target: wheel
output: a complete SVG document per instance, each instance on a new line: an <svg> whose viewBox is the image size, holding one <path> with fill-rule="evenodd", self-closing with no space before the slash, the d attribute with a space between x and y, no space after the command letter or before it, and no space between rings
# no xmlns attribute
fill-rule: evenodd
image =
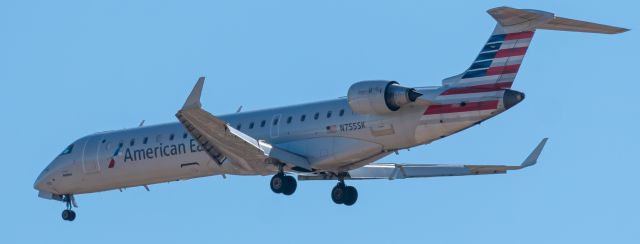
<svg viewBox="0 0 640 244"><path fill-rule="evenodd" d="M355 187L351 186L346 186L344 192L345 197L344 199L344 203L346 206L350 206L354 204L357 200L358 196L358 193Z"/></svg>
<svg viewBox="0 0 640 244"><path fill-rule="evenodd" d="M331 192L331 197L334 203L339 204L343 204L345 199L345 188L344 184L340 184L340 183L334 187Z"/></svg>
<svg viewBox="0 0 640 244"><path fill-rule="evenodd" d="M71 214L69 217L68 221L74 221L76 217L76 213L72 210L69 210Z"/></svg>
<svg viewBox="0 0 640 244"><path fill-rule="evenodd" d="M75 217L75 213L71 210L67 210L69 209L62 211L62 219L68 221L72 221Z"/></svg>
<svg viewBox="0 0 640 244"><path fill-rule="evenodd" d="M292 176L284 176L284 182L283 180L284 186L282 192L285 195L291 195L295 192L297 187L297 183L296 179Z"/></svg>
<svg viewBox="0 0 640 244"><path fill-rule="evenodd" d="M275 193L282 193L285 185L285 179L284 174L278 173L271 178L270 184L271 190Z"/></svg>

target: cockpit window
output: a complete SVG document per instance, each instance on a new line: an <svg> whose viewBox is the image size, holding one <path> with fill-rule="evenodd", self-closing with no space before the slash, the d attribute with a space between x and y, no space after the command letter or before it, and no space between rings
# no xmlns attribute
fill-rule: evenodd
<svg viewBox="0 0 640 244"><path fill-rule="evenodd" d="M64 155L69 154L71 153L74 145L72 145L74 144L70 145L66 148L64 149L60 155Z"/></svg>

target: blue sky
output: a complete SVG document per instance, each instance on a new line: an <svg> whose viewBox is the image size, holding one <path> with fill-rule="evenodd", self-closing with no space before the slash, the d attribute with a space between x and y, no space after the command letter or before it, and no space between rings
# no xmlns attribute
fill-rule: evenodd
<svg viewBox="0 0 640 244"><path fill-rule="evenodd" d="M461 72L472 61L495 24L485 10L503 5L552 11L560 16L594 21L635 29L640 21L637 1L604 1L358 1L122 1L0 1L0 94L3 166L0 235L1 243L114 243L119 241L153 243L253 242L316 243L388 243L393 241L447 243L635 243L640 220L638 181L638 82L636 77L639 35L635 30L616 36L575 33L538 31L513 87L528 94L525 101L507 112L478 126L440 141L385 158L383 162L442 163L500 163L519 164L541 138L551 137L536 167L504 175L440 178L397 181L353 181L361 196L353 208L332 204L328 193L336 182L302 182L292 197L273 194L268 187L269 177L213 177L153 185L150 192L137 188L78 196L78 219L72 223L60 220L61 203L39 199L32 185L37 175L66 145L77 138L97 131L135 127L143 118L150 124L174 121L174 115L199 75L209 77L203 97L204 108L215 114L232 113L241 105L249 110L342 97L352 82L369 79L392 79L411 86L438 85L441 79Z"/></svg>

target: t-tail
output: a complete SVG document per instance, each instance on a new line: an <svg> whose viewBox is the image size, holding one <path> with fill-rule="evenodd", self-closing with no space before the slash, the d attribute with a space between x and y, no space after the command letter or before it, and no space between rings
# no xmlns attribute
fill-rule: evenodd
<svg viewBox="0 0 640 244"><path fill-rule="evenodd" d="M486 11L498 22L493 32L470 67L464 73L443 80L443 85L454 87L464 87L464 89L492 90L503 89L509 89L512 85L536 30L540 29L610 34L625 33L628 29L565 18L557 17L552 13L536 10L515 9L508 7L498 7ZM455 89L449 91L455 92Z"/></svg>

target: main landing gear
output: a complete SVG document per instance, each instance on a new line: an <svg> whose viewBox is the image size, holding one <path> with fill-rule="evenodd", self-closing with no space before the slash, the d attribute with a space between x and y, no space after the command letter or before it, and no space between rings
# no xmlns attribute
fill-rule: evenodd
<svg viewBox="0 0 640 244"><path fill-rule="evenodd" d="M287 175L286 175L282 172L275 174L271 179L270 184L271 190L275 193L281 193L285 195L292 195L295 191L297 187L297 182L295 178L291 176Z"/></svg>
<svg viewBox="0 0 640 244"><path fill-rule="evenodd" d="M66 208L62 213L61 215L63 220L69 221L73 221L76 217L76 213L72 210L72 207L75 206L77 207L75 203L75 200L71 194L67 194L62 197L62 202L63 200L66 204Z"/></svg>
<svg viewBox="0 0 640 244"><path fill-rule="evenodd" d="M351 206L352 205L356 202L358 197L358 193L355 187L351 186L346 186L343 179L340 179L339 183L332 189L331 193L331 197L334 203L339 204L343 204L347 206Z"/></svg>

